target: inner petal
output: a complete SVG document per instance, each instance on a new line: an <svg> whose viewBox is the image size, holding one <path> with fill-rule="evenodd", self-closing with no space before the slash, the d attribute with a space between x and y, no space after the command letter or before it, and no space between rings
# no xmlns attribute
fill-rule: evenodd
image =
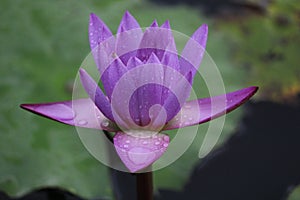
<svg viewBox="0 0 300 200"><path fill-rule="evenodd" d="M143 126L147 126L152 120L156 119L160 113L156 108L156 112L151 113L157 116L149 116L149 112L152 107L157 104L162 106L161 109L165 109L167 114L166 119L167 120L161 123L165 123L169 121L177 114L180 109L180 104L177 99L176 95L166 87L155 83L150 83L152 84L147 84L140 87L135 90L130 99L129 106L130 110L130 114L132 118L137 125Z"/></svg>

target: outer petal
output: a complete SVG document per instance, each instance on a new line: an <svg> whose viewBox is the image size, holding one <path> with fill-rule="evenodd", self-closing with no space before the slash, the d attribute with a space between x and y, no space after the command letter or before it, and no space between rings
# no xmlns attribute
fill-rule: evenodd
<svg viewBox="0 0 300 200"><path fill-rule="evenodd" d="M98 18L95 14L91 13L90 18L89 31L89 35L90 45L91 49L93 49L97 46L103 41L113 36L110 30L102 20Z"/></svg>
<svg viewBox="0 0 300 200"><path fill-rule="evenodd" d="M117 33L119 33L133 29L140 29L140 26L134 17L127 11L126 10L125 14L124 14L119 26L118 29Z"/></svg>
<svg viewBox="0 0 300 200"><path fill-rule="evenodd" d="M221 95L210 98L206 98L202 99L189 101L185 103L180 112L165 126L163 130L169 130L203 123L211 120L227 113L233 110L245 102L251 97L255 94L259 87L249 87L237 91L226 94ZM218 101L220 104L224 104L224 100L226 100L226 107L218 107ZM212 101L214 104L214 108L212 108Z"/></svg>
<svg viewBox="0 0 300 200"><path fill-rule="evenodd" d="M150 26L150 27L154 28L152 27L158 27L158 24L156 19L155 19Z"/></svg>
<svg viewBox="0 0 300 200"><path fill-rule="evenodd" d="M136 137L132 135L121 133L123 132L118 132L114 137L114 145L117 152L119 156L127 168L132 172L136 172L141 170L149 166L154 162L161 157L166 150L169 144L169 137L164 134L157 134L147 137L141 138L143 137Z"/></svg>
<svg viewBox="0 0 300 200"><path fill-rule="evenodd" d="M127 10L122 19L118 29L118 33L116 36L116 53L125 65L130 58L131 57L135 56L140 43L141 39L143 35L143 32L135 18L134 18Z"/></svg>
<svg viewBox="0 0 300 200"><path fill-rule="evenodd" d="M206 44L208 33L208 25L204 24L198 28L194 33L190 39L185 46L181 54L182 58L180 60L180 64L182 73L184 74L188 71L192 71L193 77L200 64L205 51Z"/></svg>
<svg viewBox="0 0 300 200"><path fill-rule="evenodd" d="M103 72L113 60L112 54L113 54L115 47L115 39L110 30L101 19L99 19L96 15L92 13L90 16L89 33L89 37L90 45L95 62L100 73L101 75Z"/></svg>
<svg viewBox="0 0 300 200"><path fill-rule="evenodd" d="M83 86L85 90L91 99L102 113L109 119L113 121L113 117L110 104L107 97L103 94L102 90L100 89L98 85L89 75L84 69L81 69L79 70L80 74L80 78Z"/></svg>
<svg viewBox="0 0 300 200"><path fill-rule="evenodd" d="M104 72L101 77L101 80L103 84L106 94L110 99L111 97L111 95L114 89L115 84L117 83L122 75L126 73L127 69L121 60L117 57L111 64Z"/></svg>
<svg viewBox="0 0 300 200"><path fill-rule="evenodd" d="M116 131L119 129L114 128L114 124L104 116L90 99L76 99L78 100L59 102L50 103L34 104L24 104L20 105L22 108L34 113L59 122L70 125L75 126L87 128L97 129L111 131Z"/></svg>

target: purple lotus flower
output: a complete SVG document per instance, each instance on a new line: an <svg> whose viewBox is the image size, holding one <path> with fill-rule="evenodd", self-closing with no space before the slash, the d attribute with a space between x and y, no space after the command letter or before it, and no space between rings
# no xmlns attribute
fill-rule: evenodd
<svg viewBox="0 0 300 200"><path fill-rule="evenodd" d="M22 104L20 107L53 120L74 126L104 130L115 133L113 140L116 151L123 162L131 172L136 172L150 165L164 154L169 144L169 136L161 132L163 131L200 124L211 120L236 108L250 98L257 91L258 87L250 87L219 96L202 99L189 100L193 79L201 62L205 49L208 31L207 25L203 25L198 28L186 44L180 56L178 56L172 32L168 21L159 27L155 20L144 32L130 12L126 12L118 28L117 35L113 36L108 27L94 14L90 14L89 38L93 56L99 71L104 92L83 68L79 70L80 78L83 86L90 98L61 102L37 104ZM213 102L222 102L226 106L212 106Z"/></svg>

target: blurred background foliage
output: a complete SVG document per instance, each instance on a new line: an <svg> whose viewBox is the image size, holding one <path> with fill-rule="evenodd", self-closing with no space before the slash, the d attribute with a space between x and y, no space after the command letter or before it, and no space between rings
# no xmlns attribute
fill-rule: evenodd
<svg viewBox="0 0 300 200"><path fill-rule="evenodd" d="M63 1L55 0L0 0L0 75L0 189L13 196L19 196L34 189L47 186L61 187L87 198L103 197L112 198L112 192L107 168L91 156L80 142L75 129L28 113L19 108L20 103L47 102L71 99L73 80L82 61L89 52L89 47L87 34L89 13L93 12L103 19L114 33L125 10L129 10L137 19L142 27L148 26L155 17L160 24L169 19L174 30L190 35L203 23L209 24L209 35L207 49L222 73L227 92L250 85L260 85L260 90L255 100L264 99L281 102L292 102L300 90L299 48L300 44L300 4L298 0L272 0L243 0L208 3L204 1L190 1L184 4L178 1L174 4L153 1L131 0L109 0L93 1L67 0ZM207 125L200 125L198 136L189 149L180 159L164 169L155 172L155 188L163 188L179 189L184 185L193 166L198 160L198 153ZM237 126L242 109L229 114L219 144L223 142ZM300 193L297 188L289 200L300 199Z"/></svg>

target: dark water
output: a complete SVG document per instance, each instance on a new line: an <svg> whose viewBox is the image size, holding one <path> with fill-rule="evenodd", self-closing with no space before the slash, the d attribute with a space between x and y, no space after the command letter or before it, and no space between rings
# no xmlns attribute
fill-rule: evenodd
<svg viewBox="0 0 300 200"><path fill-rule="evenodd" d="M300 97L298 106L294 105L286 105L269 102L265 102L251 103L247 104L247 111L238 130L223 146L212 153L196 166L190 177L189 181L185 186L183 191L179 193L175 193L171 191L163 190L161 199L198 199L219 200L219 199L242 200L279 200L286 199L290 191L295 186L299 184L300 180L300 105Z"/></svg>
<svg viewBox="0 0 300 200"><path fill-rule="evenodd" d="M246 105L246 111L237 130L229 140L221 147L215 150L195 166L188 181L182 191L178 192L164 189L160 189L159 193L156 197L157 200L177 200L186 199L217 200L282 200L286 199L291 189L300 183L300 97L297 104L289 105L270 102L251 102ZM135 200L135 177L130 174L122 173L115 171L111 171L112 182L114 186L116 195L119 200ZM28 194L17 200L81 200L81 198L57 188L45 188ZM0 194L0 200L8 200L10 198L4 194Z"/></svg>
<svg viewBox="0 0 300 200"><path fill-rule="evenodd" d="M269 4L272 1L268 0L258 0L254 1L244 0L150 0L153 2L159 5L166 5L170 6L175 5L181 5L183 4L195 7L199 7L204 14L212 16L227 15L225 16L231 15L229 16L246 15L252 13L261 14L265 14L266 12L266 8Z"/></svg>

